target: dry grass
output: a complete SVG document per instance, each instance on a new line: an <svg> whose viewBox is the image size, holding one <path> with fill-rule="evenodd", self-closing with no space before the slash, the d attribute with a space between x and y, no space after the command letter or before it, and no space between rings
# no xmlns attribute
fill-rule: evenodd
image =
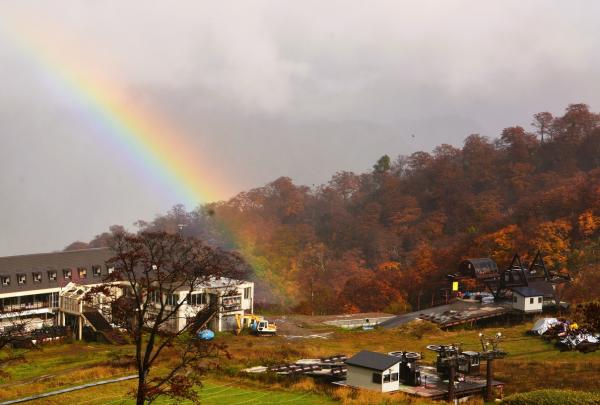
<svg viewBox="0 0 600 405"><path fill-rule="evenodd" d="M252 366L291 362L301 358L315 358L340 353L351 355L363 349L384 352L399 350L409 350L425 353L425 363L432 364L436 355L425 348L427 344L462 342L465 350L479 350L478 330L444 332L424 322L400 329L368 331L337 331L328 339L300 339L290 340L283 337L259 338L248 335L238 336L219 334L217 340L227 344L231 359L223 357L219 360L220 368L206 378L215 381L229 381L242 388L283 392L312 393L321 398L328 398L345 404L428 403L400 394L384 394L316 383L311 379L292 379L263 374L251 377L238 376L239 370ZM40 352L27 353L24 362L16 363L6 368L7 373L0 387L0 399L14 398L132 373L132 369L126 357L132 353L132 346L119 347L97 344L75 343L49 347ZM554 346L539 339L525 334L528 325L508 328L492 328L483 331L490 334L500 331L507 338L502 347L510 353L507 358L495 363L495 378L507 383L505 390L507 394L543 388L586 390L600 390L600 352L585 354L574 352L560 352ZM174 352L167 351L154 373L166 370L175 360ZM116 388L105 386L88 392L113 392ZM85 398L85 393L60 396L60 398ZM60 403L54 398L50 403ZM471 404L482 404L480 400Z"/></svg>
<svg viewBox="0 0 600 405"><path fill-rule="evenodd" d="M231 360L223 361L222 365L231 375L245 367L290 362L300 358L309 358L325 356L337 353L353 354L364 349L382 352L388 352L398 350L408 350L420 352L425 355L425 363L433 364L436 354L427 350L426 345L434 343L451 343L462 342L464 350L480 350L478 336L479 330L442 331L425 323L412 325L399 329L368 331L336 331L330 340L306 339L287 340L281 337L271 338L258 338L251 336L231 337L223 335L233 356ZM542 388L566 388L589 391L600 390L600 352L585 354L574 352L561 352L552 345L537 337L526 335L529 325L484 329L483 332L491 335L499 331L506 337L502 347L509 352L508 358L495 362L495 378L507 383L505 390L507 394ZM347 401L351 401L355 394L340 394Z"/></svg>
<svg viewBox="0 0 600 405"><path fill-rule="evenodd" d="M331 396L333 399L347 405L368 405L391 404L429 405L439 405L444 402L436 401L436 402L410 396L400 393L381 393L363 390L354 390L347 388L339 388L334 391ZM464 405L481 405L484 403L482 399L475 398L461 403Z"/></svg>
<svg viewBox="0 0 600 405"><path fill-rule="evenodd" d="M78 369L57 375L50 375L46 377L41 377L33 381L21 384L4 385L0 391L0 400L23 397L85 383L100 380L132 374L134 369L116 369L106 366L94 366L82 369Z"/></svg>
<svg viewBox="0 0 600 405"><path fill-rule="evenodd" d="M390 404L413 404L418 405L425 404L429 404L432 402L421 399L419 399L400 393L381 393L372 391L351 389L352 388L337 388L330 393L331 398L344 404L351 405L367 405Z"/></svg>
<svg viewBox="0 0 600 405"><path fill-rule="evenodd" d="M255 378L249 380L244 378L236 377L219 378L221 382L228 381L232 381L241 386L252 387L256 389L285 390L286 392L311 393L328 398L346 405L412 404L417 405L433 404L436 403L423 399L412 397L402 393L382 393L364 390L359 390L347 387L338 387L330 385L317 383L314 379L306 377L290 381L288 378L281 378L274 380ZM481 405L484 401L476 399L465 403L467 405Z"/></svg>
<svg viewBox="0 0 600 405"><path fill-rule="evenodd" d="M519 392L526 392L538 389L567 389L587 391L600 391L600 361L597 357L592 360L572 361L565 361L549 360L545 361L521 359L515 360L508 359L496 363L495 378L508 383L505 390L507 394Z"/></svg>

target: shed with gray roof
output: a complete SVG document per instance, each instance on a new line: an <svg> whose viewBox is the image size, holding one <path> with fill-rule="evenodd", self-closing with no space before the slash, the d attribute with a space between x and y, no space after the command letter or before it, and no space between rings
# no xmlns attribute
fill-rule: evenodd
<svg viewBox="0 0 600 405"><path fill-rule="evenodd" d="M386 354L368 351L362 351L345 361L347 368L347 384L354 387L368 389L381 392L386 392L397 391L399 388L399 365L402 359L398 357Z"/></svg>

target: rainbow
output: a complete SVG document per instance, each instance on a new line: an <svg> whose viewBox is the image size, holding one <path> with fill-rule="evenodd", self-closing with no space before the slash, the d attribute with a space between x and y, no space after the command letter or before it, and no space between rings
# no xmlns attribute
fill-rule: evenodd
<svg viewBox="0 0 600 405"><path fill-rule="evenodd" d="M101 72L93 68L102 64L91 63L88 55L68 49L57 39L55 30L45 30L43 34L32 30L32 24L13 26L6 31L8 25L3 23L4 29L0 34L5 33L13 44L44 73L45 78L49 80L62 92L66 91L84 116L102 142L108 142L136 166L139 173L143 173L149 183L161 182L163 190L188 207L194 208L200 204L219 200L230 194L226 182L219 179L215 169L202 158L202 152L190 145L187 137L161 114L144 108L114 80L107 79L105 70Z"/></svg>
<svg viewBox="0 0 600 405"><path fill-rule="evenodd" d="M103 64L91 63L92 58L68 47L56 37L57 29L45 29L41 34L31 29L47 28L42 24L5 24L0 15L0 38L7 37L15 48L36 66L64 98L65 92L98 138L98 142L108 142L117 152L134 165L138 172L154 188L157 182L161 183L160 191L168 193L171 199L184 204L188 208L195 208L202 204L219 201L233 194L228 182L220 177L208 159L202 159L208 153L190 145L189 138L158 112L142 108L118 81L108 79L106 68L99 72L95 67ZM263 274L265 263L256 259L252 253L256 234L252 231L245 233L234 231L234 227L221 218L213 218L213 223L229 247L238 251L258 275Z"/></svg>

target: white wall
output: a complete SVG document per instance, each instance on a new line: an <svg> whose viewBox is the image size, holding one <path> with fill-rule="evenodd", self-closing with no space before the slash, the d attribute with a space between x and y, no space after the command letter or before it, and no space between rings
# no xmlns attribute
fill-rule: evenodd
<svg viewBox="0 0 600 405"><path fill-rule="evenodd" d="M543 302L543 298L541 296L529 297L524 297L516 293L512 296L517 298L515 303L513 297L513 308L526 312L538 312L542 311ZM530 303L530 299L533 299L533 303Z"/></svg>
<svg viewBox="0 0 600 405"><path fill-rule="evenodd" d="M54 287L56 288L39 289L25 290L16 291L11 293L0 293L0 298L7 298L19 296L25 296L32 295L50 293L55 292L59 292L62 290L58 287Z"/></svg>
<svg viewBox="0 0 600 405"><path fill-rule="evenodd" d="M241 310L228 312L228 315L249 313L253 313L254 282L243 281L235 286L236 291L241 297ZM205 306L195 307L182 304L176 318L172 320L170 327L180 330L185 327L188 318L194 315ZM59 287L45 289L20 291L10 293L0 294L0 298L7 298L17 296L24 296L28 295L49 293L62 291ZM225 290L221 288L212 288L203 288L198 290L204 293L223 294ZM213 328L221 332L225 326L225 322L221 322L221 317L219 316L216 321L212 323ZM250 288L250 294L248 298L244 299L244 288ZM178 292L180 301L184 299L186 295L184 291ZM88 284L87 287L92 287L99 284ZM109 306L104 305L105 309L109 309ZM65 300L67 297L61 297L61 300ZM232 322L230 322L230 330Z"/></svg>
<svg viewBox="0 0 600 405"><path fill-rule="evenodd" d="M382 386L382 391L385 392L396 391L399 389L399 371L400 363L397 363L383 373L384 377L387 374L397 373L398 375L398 379L395 381L391 381L387 383L383 383Z"/></svg>
<svg viewBox="0 0 600 405"><path fill-rule="evenodd" d="M244 282L238 289L242 296L242 308L246 313L250 313L253 314L253 305L254 299L253 301L254 293L254 283L252 282ZM244 296L244 289L246 288L250 288L250 293L249 298L245 299Z"/></svg>

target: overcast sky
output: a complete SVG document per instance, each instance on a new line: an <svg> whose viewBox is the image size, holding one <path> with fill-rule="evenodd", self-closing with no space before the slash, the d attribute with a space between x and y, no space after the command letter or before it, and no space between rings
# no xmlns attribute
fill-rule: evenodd
<svg viewBox="0 0 600 405"><path fill-rule="evenodd" d="M96 69L108 72L111 80L183 130L187 141L224 181L222 199L285 175L304 185L324 183L336 170L366 171L384 153L393 157L449 143L458 146L471 132L496 137L505 126L530 124L532 114L546 110L559 114L568 103L584 102L600 110L600 1L328 1L218 2L182 1L49 1L2 0L0 8L0 256L57 250L74 240L87 240L116 223L130 227L136 219L150 219L178 202L175 195L132 167L126 156L98 141L103 135L77 99L66 97L48 71L18 46L18 34L1 29L17 21L49 41L59 37L88 54Z"/></svg>

